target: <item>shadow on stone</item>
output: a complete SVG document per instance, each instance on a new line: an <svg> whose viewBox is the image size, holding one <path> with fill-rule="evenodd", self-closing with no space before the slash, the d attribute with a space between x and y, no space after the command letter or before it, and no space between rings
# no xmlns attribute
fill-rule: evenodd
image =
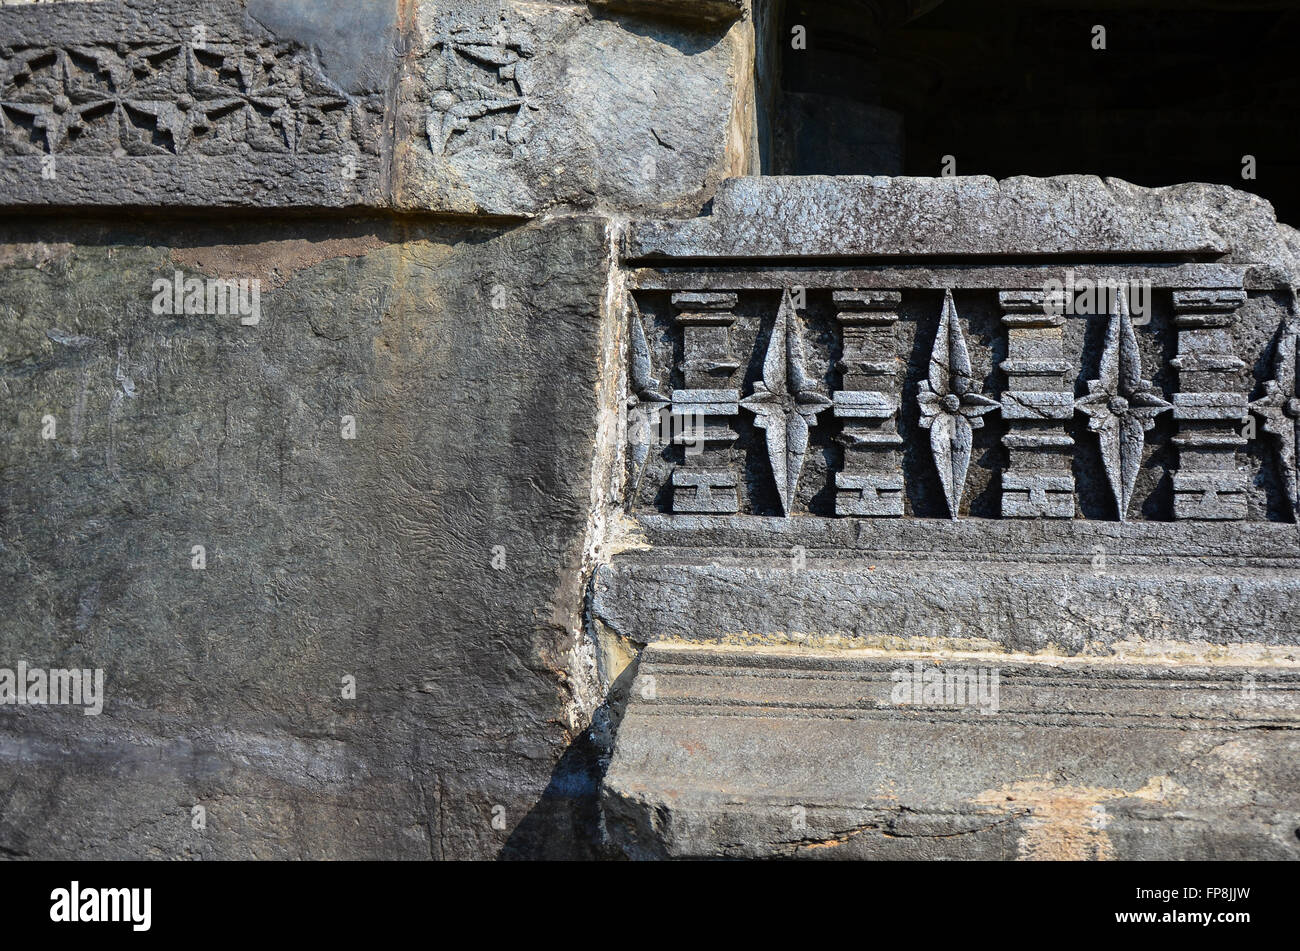
<svg viewBox="0 0 1300 951"><path fill-rule="evenodd" d="M600 786L609 763L617 733L640 662L639 654L611 685L605 702L595 711L592 724L572 742L560 758L539 800L514 830L498 855L502 860L587 860L611 857L604 840L599 804Z"/></svg>

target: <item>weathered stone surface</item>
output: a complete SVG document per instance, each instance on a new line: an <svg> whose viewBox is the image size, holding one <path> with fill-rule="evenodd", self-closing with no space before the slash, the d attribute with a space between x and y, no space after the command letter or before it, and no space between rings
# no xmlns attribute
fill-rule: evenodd
<svg viewBox="0 0 1300 951"><path fill-rule="evenodd" d="M663 643L643 652L601 795L606 827L613 843L628 857L968 859L1296 859L1300 854L1296 830L1300 709L1296 670L1208 665L1176 669L1128 664L1047 663L1003 656L876 652L730 651L687 649ZM950 695L913 699L897 692L901 685L931 672L978 673Z"/></svg>
<svg viewBox="0 0 1300 951"><path fill-rule="evenodd" d="M485 857L497 854L579 853L594 837L594 788L578 745L552 777L595 702L577 641L582 600L580 569L594 472L607 239L603 222L577 218L508 231L368 222L280 225L243 221L185 228L30 220L5 225L1 277L0 386L3 390L0 568L0 665L104 667L108 702L100 718L62 707L0 707L0 852L19 857ZM158 316L150 310L155 277L237 275L252 260L266 277L258 325L242 326L237 316ZM207 808L207 831L191 829L192 806ZM206 546L206 570L191 570L192 545ZM356 700L341 699L343 677L356 677ZM58 421L55 439L41 438L46 414ZM343 415L355 419L355 439L342 439Z"/></svg>
<svg viewBox="0 0 1300 951"><path fill-rule="evenodd" d="M747 45L743 28L728 32L721 26L703 31L622 15L596 17L582 4L420 4L417 14L419 54L404 85L396 144L395 187L399 207L500 215L532 214L557 204L584 207L672 207L678 214L698 209L725 175L746 174L751 164L745 113Z"/></svg>
<svg viewBox="0 0 1300 951"><path fill-rule="evenodd" d="M908 116L837 97L836 56L777 66L786 23L744 1L104 0L0 5L0 260L0 666L104 667L106 711L0 705L0 857L450 857L594 855L603 843L627 857L817 855L1034 858L1295 857L1298 568L1295 372L1300 241L1263 200L1216 185L1139 188L1114 179L738 177L766 168L896 167ZM893 674L925 665L1001 672L993 709L897 701ZM172 313L154 299L185 279L259 281L256 313ZM1084 313L1050 314L1047 287L1067 274L1148 291ZM839 41L872 50L877 14L895 22L934 5L889 1L831 10Z"/></svg>
<svg viewBox="0 0 1300 951"><path fill-rule="evenodd" d="M303 0L207 0L203 3L108 0L98 3L0 7L0 206L75 206L381 208L519 217L557 206L622 208L690 213L699 208L723 176L747 173L753 165L749 27L687 26L620 13L597 17L584 5L480 2L400 4L393 0L331 5L327 13Z"/></svg>
<svg viewBox="0 0 1300 951"><path fill-rule="evenodd" d="M353 8L353 44L321 39L338 35L305 23L304 4L282 0L256 0L247 8L234 0L206 0L202 3L114 0L96 4L48 4L0 7L0 48L5 62L0 81L0 205L324 207L381 206L389 203L390 125L385 105L397 66L392 4L369 2ZM259 16L292 34L280 37L258 22Z"/></svg>
<svg viewBox="0 0 1300 951"><path fill-rule="evenodd" d="M1153 255L1222 255L1233 250L1248 251L1255 262L1283 268L1289 265L1270 205L1254 196L1222 186L1190 185L1151 190L1092 176L1062 176L1048 179L1014 178L1001 181L979 176L945 178L773 177L728 180L719 190L710 215L688 221L635 221L627 233L626 250L629 259L747 258L889 256L1098 254L1117 251Z"/></svg>

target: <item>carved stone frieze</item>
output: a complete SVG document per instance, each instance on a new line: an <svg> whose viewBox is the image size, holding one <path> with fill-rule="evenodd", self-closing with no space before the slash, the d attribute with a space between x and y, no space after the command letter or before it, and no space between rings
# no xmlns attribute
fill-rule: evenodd
<svg viewBox="0 0 1300 951"><path fill-rule="evenodd" d="M1298 505L1294 417L1293 334L1282 335L1275 379L1252 407L1265 421L1260 445L1247 423L1252 368L1264 366L1259 342L1276 334L1289 260L1272 219L1231 189L1178 187L1158 193L1083 177L1015 182L778 177L729 181L720 189L708 213L692 219L633 221L622 238L630 294L661 302L686 295L727 301L728 320L683 327L679 342L658 341L660 361L679 360L689 394L674 395L674 403L722 414L757 408L755 428L726 426L728 452L707 465L652 466L654 483L662 487L702 468L714 494L724 486L727 501L688 509L647 488L639 493L640 512L791 515L797 486L799 516L937 521L963 517L1063 522L1290 521ZM742 401L734 374L737 367L756 368L771 355L762 314L792 310L785 289L798 288L798 337L809 378L825 381L833 414L774 415L771 378ZM781 486L768 496L762 459L775 453L792 465L770 464ZM773 420L798 429L784 446L773 433Z"/></svg>
<svg viewBox="0 0 1300 951"><path fill-rule="evenodd" d="M1163 274L1175 284L1163 328L1145 331L1142 346L1124 280L1110 277L1109 312L1065 316L1046 290L999 290L989 296L999 307L1002 340L981 341L984 362L1001 350L1004 382L987 393L976 383L965 323L946 288L921 374L905 384L906 342L926 310L906 303L907 289L837 290L834 272L827 272L817 342L817 366L838 370L838 386L821 393L809 368L805 323L782 271L772 276L766 293L778 312L768 338L758 337L753 312L738 324L736 291L715 289L675 290L671 296L680 342L679 387L665 396L649 371L651 355L639 317L630 322L632 415L672 405L674 443L686 449L671 478L676 513L734 514L745 510L744 495L755 491L753 471L746 486L739 480L739 453L762 452L776 486L776 514L791 515L809 448L809 434L824 409L834 409L829 438L843 449L817 471L826 484L822 507L811 514L877 517L959 517L975 448L975 434L994 410L1000 410L1004 458L985 453L980 463L986 470L1000 465L1001 517L1073 519L1079 513L1077 475L1082 465L1090 485L1104 485L1104 512L1093 505L1086 518L1240 519L1245 517L1245 472L1235 457L1248 441L1237 428L1247 406L1244 391L1229 389L1244 366L1225 331L1246 295L1232 286L1197 287L1205 275L1231 281L1231 272L1191 269L1183 276ZM1277 378L1251 407L1267 420L1263 432L1277 441L1289 507L1296 508L1294 449L1281 423L1295 399L1286 361L1295 339L1289 330L1279 341ZM1181 387L1170 399L1146 375L1143 346L1156 352L1174 343L1180 351L1166 366L1180 373ZM910 447L921 444L937 478L942 511L913 512L906 501L925 478ZM1156 437L1179 452L1177 468L1154 452L1147 440L1158 417L1170 411L1177 422L1177 434ZM1150 500L1163 466L1174 492L1134 513L1136 496ZM716 276L695 279L698 288L756 285L749 273L721 280ZM742 366L760 364L763 372L743 399L736 377ZM741 409L753 414L757 439L751 445L732 422ZM1094 357L1085 357L1089 321L1102 322ZM1096 451L1081 455L1074 436L1083 431L1096 436ZM633 448L633 471L641 473L647 456L643 446ZM1142 328L1150 326L1149 302L1142 303ZM1086 430L1071 429L1076 412L1086 421ZM1085 365L1096 358L1096 374L1086 380ZM838 345L826 342L829 329L838 328ZM909 419L902 412L905 401L915 407ZM1155 471L1141 483L1143 466ZM908 332L898 329L906 311Z"/></svg>
<svg viewBox="0 0 1300 951"><path fill-rule="evenodd" d="M20 49L8 59L0 85L0 144L5 154L100 155L112 157L196 153L215 156L241 149L269 153L342 153L348 145L375 151L374 139L362 133L368 123L377 123L380 106L345 94L300 51L288 44L268 41L241 44L131 43Z"/></svg>

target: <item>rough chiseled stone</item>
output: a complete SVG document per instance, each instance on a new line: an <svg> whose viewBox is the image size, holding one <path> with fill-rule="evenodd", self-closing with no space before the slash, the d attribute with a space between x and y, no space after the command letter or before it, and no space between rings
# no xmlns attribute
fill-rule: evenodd
<svg viewBox="0 0 1300 951"><path fill-rule="evenodd" d="M684 856L1099 858L1296 857L1296 695L1300 662L1294 370L1300 240L1261 199L1217 185L1140 188L1113 179L754 177L772 78L773 25L743 0L596 0L592 3L383 0L104 0L0 7L0 417L0 663L106 668L104 715L41 706L0 711L0 857L285 857ZM259 280L257 317L155 309L155 284ZM851 139L889 153L897 118L791 91L786 144L801 149L821 118L885 124ZM1067 277L1151 290L1084 313L1050 313L1048 286ZM976 692L950 704L921 685L948 673Z"/></svg>
<svg viewBox="0 0 1300 951"><path fill-rule="evenodd" d="M1257 197L1222 186L1184 185L1152 190L1093 176L1061 176L1049 179L1013 178L1000 181L980 176L944 178L885 178L805 176L732 179L722 184L709 215L686 221L639 221L630 227L625 246L630 259L697 258L797 258L804 260L857 256L1040 255L1113 253L1119 247L1132 254L1224 254L1249 250L1253 262L1282 268L1292 265L1268 203Z"/></svg>

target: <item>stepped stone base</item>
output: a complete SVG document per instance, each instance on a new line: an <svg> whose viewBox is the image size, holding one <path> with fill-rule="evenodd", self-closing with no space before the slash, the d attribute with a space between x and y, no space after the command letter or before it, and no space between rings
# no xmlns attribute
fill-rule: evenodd
<svg viewBox="0 0 1300 951"><path fill-rule="evenodd" d="M630 858L782 857L916 859L1293 859L1300 855L1300 669L1291 663L1162 665L985 654L725 648L656 643L643 653L601 793L606 833L614 846ZM976 688L962 700L958 690L907 696L916 683L933 683L934 671L971 673Z"/></svg>

